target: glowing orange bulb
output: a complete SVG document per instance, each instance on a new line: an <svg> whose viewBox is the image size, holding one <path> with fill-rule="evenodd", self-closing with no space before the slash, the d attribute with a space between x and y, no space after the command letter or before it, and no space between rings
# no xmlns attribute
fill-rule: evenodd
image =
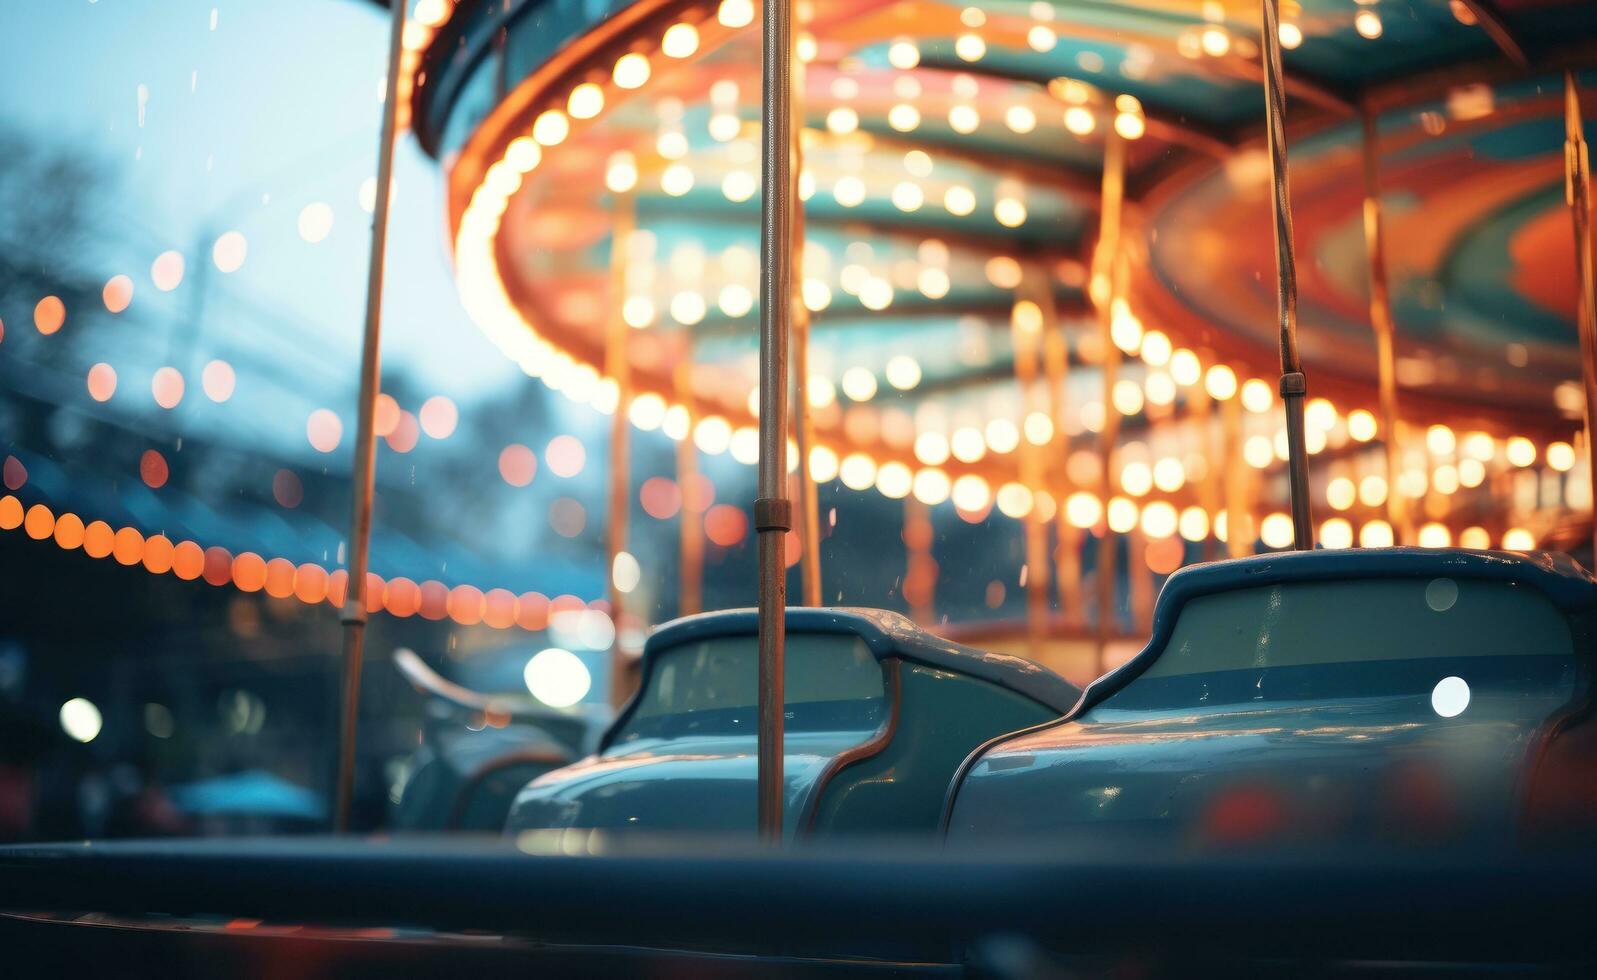
<svg viewBox="0 0 1597 980"><path fill-rule="evenodd" d="M64 322L66 312L64 304L60 298L53 295L47 295L36 304L34 311L34 323L40 334L51 335L60 330Z"/></svg>
<svg viewBox="0 0 1597 980"><path fill-rule="evenodd" d="M439 395L428 399L424 402L418 414L421 430L433 439L445 439L454 432L458 422L458 410L454 402L445 396Z"/></svg>
<svg viewBox="0 0 1597 980"><path fill-rule="evenodd" d="M284 558L276 557L267 562L264 588L268 595L278 598L287 598L293 595L295 591L296 568L293 563Z"/></svg>
<svg viewBox="0 0 1597 980"><path fill-rule="evenodd" d="M66 550L74 550L82 545L84 538L84 525L80 517L70 512L60 514L55 523L54 535L57 545Z"/></svg>
<svg viewBox="0 0 1597 980"><path fill-rule="evenodd" d="M130 527L123 527L116 532L113 539L113 557L118 563L128 566L139 565L143 561L144 547L144 538L137 529Z"/></svg>
<svg viewBox="0 0 1597 980"><path fill-rule="evenodd" d="M459 585L450 591L447 606L449 614L460 625L474 625L482 621L485 599L482 591L471 585Z"/></svg>
<svg viewBox="0 0 1597 980"><path fill-rule="evenodd" d="M265 585L267 574L265 561L258 555L252 552L243 552L232 561L232 581L242 592L259 592Z"/></svg>
<svg viewBox="0 0 1597 980"><path fill-rule="evenodd" d="M182 374L172 367L165 366L156 370L152 378L152 394L156 402L161 408L170 410L180 403L184 393L185 384Z"/></svg>
<svg viewBox="0 0 1597 980"><path fill-rule="evenodd" d="M330 410L323 408L312 412L307 420L307 438L313 448L322 453L331 453L338 447L342 433L342 423L338 416Z"/></svg>
<svg viewBox="0 0 1597 980"><path fill-rule="evenodd" d="M152 264L150 272L152 281L156 288L164 292L174 290L182 282L185 266L183 256L178 252L169 250L158 256Z"/></svg>
<svg viewBox="0 0 1597 980"><path fill-rule="evenodd" d="M516 615L516 624L529 631L541 631L547 627L550 608L550 600L539 592L527 592L518 597Z"/></svg>
<svg viewBox="0 0 1597 980"><path fill-rule="evenodd" d="M28 508L24 521L24 529L28 536L36 540L44 540L52 536L55 524L54 515L46 505L40 503Z"/></svg>
<svg viewBox="0 0 1597 980"><path fill-rule="evenodd" d="M130 305L134 288L133 280L126 275L116 275L107 281L102 291L102 299L107 310L114 314L122 312Z"/></svg>
<svg viewBox="0 0 1597 980"><path fill-rule="evenodd" d="M104 362L93 365L89 370L87 376L87 387L90 395L95 401L102 402L108 401L114 394L117 383L117 374L112 366Z"/></svg>
<svg viewBox="0 0 1597 980"><path fill-rule="evenodd" d="M515 625L517 600L515 594L503 588L490 589L485 595L482 621L492 628L505 629Z"/></svg>
<svg viewBox="0 0 1597 980"><path fill-rule="evenodd" d="M158 534L150 537L144 541L143 562L144 566L151 574L163 574L173 569L175 558L175 549L171 541L163 535Z"/></svg>
<svg viewBox="0 0 1597 980"><path fill-rule="evenodd" d="M536 459L531 449L522 444L511 444L501 451L498 464L501 476L507 484L517 487L527 486L534 477L536 469Z"/></svg>
<svg viewBox="0 0 1597 980"><path fill-rule="evenodd" d="M228 362L221 360L213 360L206 364L202 372L202 387L207 397L214 402L221 403L227 401L233 393L236 385L236 376L233 368Z"/></svg>
<svg viewBox="0 0 1597 980"><path fill-rule="evenodd" d="M296 572L295 587L295 596L307 604L314 604L325 600L328 593L328 575L325 569L313 563L306 563L299 566Z"/></svg>
<svg viewBox="0 0 1597 980"><path fill-rule="evenodd" d="M175 575L180 579L190 581L199 577L204 571L204 552L198 544L192 541L185 540L177 544L173 549L172 568Z"/></svg>
<svg viewBox="0 0 1597 980"><path fill-rule="evenodd" d="M13 496L7 495L0 499L0 529L13 530L20 526L24 520L24 510L19 500Z"/></svg>

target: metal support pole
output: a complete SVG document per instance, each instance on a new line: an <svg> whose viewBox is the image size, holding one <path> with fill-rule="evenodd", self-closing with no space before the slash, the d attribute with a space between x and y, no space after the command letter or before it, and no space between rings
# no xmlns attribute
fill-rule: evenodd
<svg viewBox="0 0 1597 980"><path fill-rule="evenodd" d="M1594 287L1594 279L1590 224L1590 177L1588 148L1584 138L1579 93L1574 73L1567 70L1564 75L1566 134L1566 199L1571 209L1578 288L1578 327L1582 356L1585 403L1585 428L1589 476L1594 504L1597 508L1597 450L1593 447L1594 415L1597 411L1597 291ZM1597 522L1594 522L1594 544L1597 544Z"/></svg>
<svg viewBox="0 0 1597 980"><path fill-rule="evenodd" d="M1397 489L1400 466L1398 439L1398 396L1395 369L1395 326L1391 310L1384 242L1383 214L1380 196L1377 117L1367 105L1364 110L1362 149L1365 196L1363 214L1370 283L1370 318L1376 342L1381 422L1387 473L1386 512L1399 544L1413 544L1414 535L1406 501Z"/></svg>
<svg viewBox="0 0 1597 980"><path fill-rule="evenodd" d="M628 327L621 313L626 294L626 274L635 220L635 203L631 193L618 195L612 227L611 256L611 306L604 353L606 374L617 385L617 403L611 420L610 441L608 511L606 530L606 549L608 594L616 630L610 653L610 680L609 699L612 706L619 709L631 692L630 679L627 675L627 661L621 649L621 620L623 596L615 581L615 563L621 552L625 550L628 533L630 468L629 409L632 398L630 372L626 349Z"/></svg>
<svg viewBox="0 0 1597 980"><path fill-rule="evenodd" d="M793 210L791 80L793 45L791 0L766 0L763 7L762 110L762 184L760 334L760 426L755 525L758 535L759 589L759 631L757 821L761 836L776 843L782 839L783 810L784 660L786 590L785 536L792 526L791 504L786 495L788 345L792 307L792 222Z"/></svg>
<svg viewBox="0 0 1597 980"><path fill-rule="evenodd" d="M1027 599L1027 653L1032 660L1040 660L1047 627L1049 570L1047 558L1047 526L1037 519L1034 509L1025 516L1026 587ZM1038 354L1044 325L1041 321L1041 304L1038 302L1039 322L1024 321L1018 316L1011 316L1011 335L1014 354L1013 365L1016 381L1021 393L1022 420L1038 407L1038 395L1047 393L1038 386ZM1040 491L1043 486L1041 448L1023 439L1020 448L1019 468L1022 485ZM1039 297L1035 274L1024 278L1016 297L1036 302Z"/></svg>
<svg viewBox="0 0 1597 980"><path fill-rule="evenodd" d="M1054 300L1051 277L1046 266L1038 262L1030 272L1036 288L1036 299L1042 311L1043 359L1050 418L1053 423L1053 445L1048 466L1041 467L1040 480L1050 488L1055 488L1059 503L1054 523L1058 540L1055 549L1056 575L1060 607L1068 624L1084 624L1080 590L1081 578L1080 530L1068 524L1062 504L1075 489L1066 466L1070 442L1065 422L1068 411L1068 339Z"/></svg>
<svg viewBox="0 0 1597 980"><path fill-rule="evenodd" d="M681 501L679 516L679 535L678 614L684 616L702 611L704 538L702 513L690 506L690 490L698 481L697 449L690 435L685 436L675 444L677 480ZM688 411L690 418L696 416L691 380L691 347L675 370L674 382L678 402Z"/></svg>
<svg viewBox="0 0 1597 980"><path fill-rule="evenodd" d="M1205 455L1207 468L1197 490L1198 504L1212 523L1219 514L1223 495L1221 479L1225 469L1225 450L1223 430L1215 424L1214 401L1200 384L1188 395L1188 410L1192 415L1198 434L1198 443ZM1217 540L1212 525L1201 543L1200 561L1212 561Z"/></svg>
<svg viewBox="0 0 1597 980"><path fill-rule="evenodd" d="M1130 618L1133 633L1150 634L1155 594L1154 574L1146 559L1148 539L1139 527L1132 530L1127 536L1127 571Z"/></svg>
<svg viewBox="0 0 1597 980"><path fill-rule="evenodd" d="M1297 345L1297 289L1285 131L1285 97L1279 32L1279 0L1260 0L1263 12L1261 45L1265 69L1263 74L1272 193L1272 207L1278 278L1278 299L1281 367L1280 392L1285 403L1290 501L1294 528L1294 547L1298 550L1312 550L1314 543L1308 484L1307 456L1304 429L1304 404L1306 384Z"/></svg>
<svg viewBox="0 0 1597 980"><path fill-rule="evenodd" d="M1239 398L1232 397L1220 404L1224 439L1223 460L1227 556L1242 557L1253 553L1254 532L1249 509L1245 504L1247 469L1242 459L1242 408Z"/></svg>
<svg viewBox="0 0 1597 980"><path fill-rule="evenodd" d="M938 567L931 550L935 533L931 523L929 508L911 494L904 497L904 519L902 536L906 549L906 565L902 591L913 621L922 625L930 625L935 617L935 598Z"/></svg>
<svg viewBox="0 0 1597 980"><path fill-rule="evenodd" d="M340 616L343 627L343 681L333 829L338 832L348 831L353 788L366 608L368 554L373 504L375 459L374 416L380 381L380 345L382 293L398 97L398 81L406 3L402 0L392 0L386 87L381 124L371 238L357 413L357 429L353 452L351 529L346 551L348 582Z"/></svg>
<svg viewBox="0 0 1597 980"><path fill-rule="evenodd" d="M808 398L810 319L809 312L802 300L803 262L805 235L804 205L797 189L803 165L802 129L803 125L802 99L804 71L802 63L795 61L793 65L792 222L792 250L794 267L792 299L793 404L795 439L800 460L797 475L802 551L800 566L803 606L821 606L821 564L817 488L810 475L809 457L816 438Z"/></svg>
<svg viewBox="0 0 1597 980"><path fill-rule="evenodd" d="M1097 639L1099 673L1105 669L1107 644L1113 631L1115 572L1117 542L1107 524L1108 505L1113 494L1115 471L1115 448L1119 431L1119 415L1113 404L1112 392L1117 376L1122 354L1111 338L1114 299L1119 295L1120 265L1120 238L1124 197L1125 141L1111 129L1106 133L1099 236L1089 281L1089 299L1097 305L1102 374L1103 426L1099 437L1100 469L1100 497L1104 512L1104 532L1100 541L1096 575L1098 588Z"/></svg>

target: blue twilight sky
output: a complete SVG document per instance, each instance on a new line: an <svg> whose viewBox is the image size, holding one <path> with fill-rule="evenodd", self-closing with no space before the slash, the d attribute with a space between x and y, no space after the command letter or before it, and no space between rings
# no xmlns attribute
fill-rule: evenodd
<svg viewBox="0 0 1597 980"><path fill-rule="evenodd" d="M370 217L359 203L360 186L374 173L386 34L383 10L358 0L6 0L0 13L0 120L34 139L97 158L112 176L107 212L95 230L104 237L103 274L128 273L135 282L133 310L160 320L191 308L195 258L223 231L238 230L248 238L248 257L239 272L224 276L208 269L207 341L232 349L244 397L251 352L281 368L285 359L305 362L297 379L305 404L323 402L349 419L341 377L351 377L358 355ZM461 311L451 279L443 224L441 171L403 135L396 164L397 197L390 238L384 348L386 370L407 373L428 394L449 394L464 410L487 390L526 381L478 332ZM167 248L189 257L188 277L178 289L163 295L150 284L150 263ZM332 232L316 245L302 240L296 228L302 208L321 201L333 211ZM211 328L235 306L243 307L242 318L273 321L266 331ZM293 419L285 432L303 438L303 414Z"/></svg>

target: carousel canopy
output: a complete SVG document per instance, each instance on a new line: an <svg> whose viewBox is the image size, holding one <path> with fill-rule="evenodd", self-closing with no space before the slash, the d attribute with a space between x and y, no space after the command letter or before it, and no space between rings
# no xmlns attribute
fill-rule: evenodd
<svg viewBox="0 0 1597 980"><path fill-rule="evenodd" d="M808 464L815 479L977 512L1064 514L1074 525L1206 537L1243 518L1268 547L1283 545L1285 442L1275 390L1277 322L1257 4L1236 2L960 3L899 0L798 6L802 302L811 334L806 392L817 434ZM1581 479L1543 487L1583 463L1574 434L1582 411L1569 214L1564 203L1563 69L1592 84L1597 10L1580 3L1309 0L1284 6L1281 26L1301 291L1299 338L1310 383L1309 438L1317 509L1333 513L1328 545L1426 535L1421 542L1528 545L1566 509L1590 506ZM575 398L608 408L624 399L633 422L752 463L755 447L759 113L759 10L748 1L448 3L418 2L406 41L413 80L407 112L423 145L445 164L458 284L470 316L523 369ZM1378 420L1377 345L1371 322L1364 155L1366 121L1386 245L1400 407L1395 435ZM1410 527L1388 526L1387 496L1409 499ZM1251 471L1241 508L1225 474L1234 467ZM1387 473L1378 447L1394 442L1400 470ZM1226 402L1246 410L1222 431Z"/></svg>

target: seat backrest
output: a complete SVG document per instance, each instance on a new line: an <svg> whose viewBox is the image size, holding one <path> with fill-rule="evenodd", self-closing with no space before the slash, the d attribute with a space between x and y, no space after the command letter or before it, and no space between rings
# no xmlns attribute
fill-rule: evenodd
<svg viewBox="0 0 1597 980"><path fill-rule="evenodd" d="M1063 714L1080 694L1073 686L1028 662L959 647L918 629L896 614L867 610L791 609L787 621L785 720L786 827L793 833L863 830L935 830L949 779L961 760L983 740ZM639 690L605 735L598 756L537 779L519 796L508 826L515 830L545 827L594 827L753 832L754 814L757 648L758 618L751 609L702 615L663 626L645 648Z"/></svg>

